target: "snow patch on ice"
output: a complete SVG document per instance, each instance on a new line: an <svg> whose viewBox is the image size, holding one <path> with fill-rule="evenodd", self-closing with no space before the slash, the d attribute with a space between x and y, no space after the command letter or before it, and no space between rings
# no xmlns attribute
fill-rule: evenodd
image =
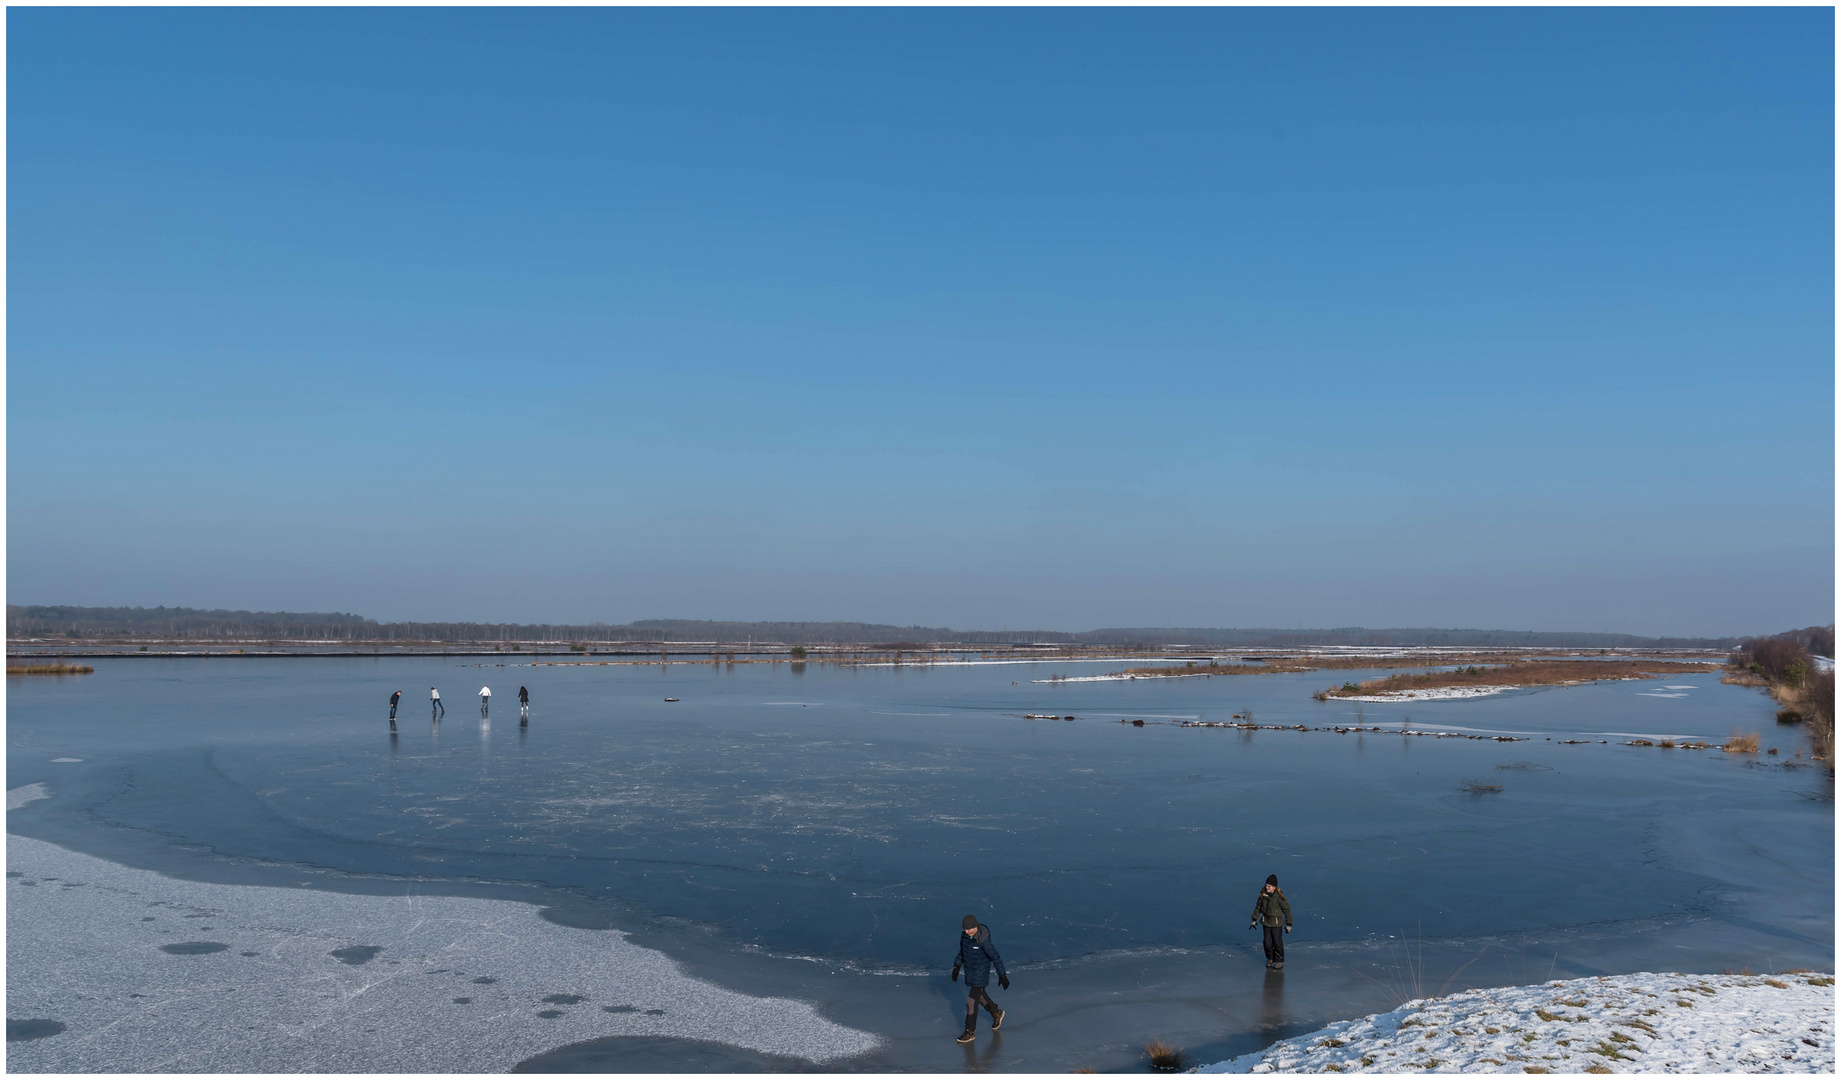
<svg viewBox="0 0 1841 1080"><path fill-rule="evenodd" d="M33 783L6 791L6 809L10 810L19 808L31 802L50 798L52 793L44 783Z"/></svg>

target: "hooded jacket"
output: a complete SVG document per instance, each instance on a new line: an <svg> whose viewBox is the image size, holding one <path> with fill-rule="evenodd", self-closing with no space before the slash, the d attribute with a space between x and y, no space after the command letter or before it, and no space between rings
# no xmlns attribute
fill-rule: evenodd
<svg viewBox="0 0 1841 1080"><path fill-rule="evenodd" d="M1268 895L1262 887L1258 896L1252 919L1267 927L1292 926L1292 917L1290 906L1282 891L1276 890Z"/></svg>
<svg viewBox="0 0 1841 1080"><path fill-rule="evenodd" d="M980 922L972 935L959 932L959 945L954 967L962 967L965 984L968 988L988 986L993 965L1000 976L1007 979L1007 970L1001 957L994 947L988 927Z"/></svg>

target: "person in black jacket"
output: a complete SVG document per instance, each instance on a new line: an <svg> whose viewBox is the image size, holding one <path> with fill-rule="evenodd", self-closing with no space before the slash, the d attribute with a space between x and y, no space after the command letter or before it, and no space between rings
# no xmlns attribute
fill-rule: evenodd
<svg viewBox="0 0 1841 1080"><path fill-rule="evenodd" d="M1010 984L1004 962L992 943L989 928L980 923L976 916L967 914L962 921L962 931L951 975L952 981L957 981L963 969L968 992L964 1032L956 1039L961 1045L975 1040L975 1027L978 1006L982 1005L991 1015L991 1027L994 1032L1000 1029L1005 1013L990 997L986 989L992 968L997 969L1000 987L1007 990Z"/></svg>
<svg viewBox="0 0 1841 1080"><path fill-rule="evenodd" d="M391 730L395 730L396 713L402 692L398 689L390 696L389 711L389 718Z"/></svg>
<svg viewBox="0 0 1841 1080"><path fill-rule="evenodd" d="M521 722L528 720L529 714L529 694L527 688L521 685L519 689L518 696L520 703L520 714Z"/></svg>
<svg viewBox="0 0 1841 1080"><path fill-rule="evenodd" d="M1251 922L1263 928L1263 940L1267 969L1282 970L1285 958L1284 935L1292 930L1292 913L1287 899L1279 888L1276 875L1269 875L1257 899Z"/></svg>

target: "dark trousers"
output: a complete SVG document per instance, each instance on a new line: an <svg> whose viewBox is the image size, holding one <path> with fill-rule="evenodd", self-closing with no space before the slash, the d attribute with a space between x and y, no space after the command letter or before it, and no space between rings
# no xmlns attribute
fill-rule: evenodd
<svg viewBox="0 0 1841 1080"><path fill-rule="evenodd" d="M445 709L441 699L431 699L431 718L445 714Z"/></svg>
<svg viewBox="0 0 1841 1080"><path fill-rule="evenodd" d="M389 717L393 722L396 717L397 705L394 701L389 707Z"/></svg>
<svg viewBox="0 0 1841 1080"><path fill-rule="evenodd" d="M1263 942L1266 958L1269 963L1283 963L1285 958L1284 941L1284 928L1280 926L1263 926Z"/></svg>
<svg viewBox="0 0 1841 1080"><path fill-rule="evenodd" d="M972 1026L975 1021L977 1008L981 1005L989 1012L994 1020L1001 1010L989 995L985 987L969 987L966 1008L967 1027Z"/></svg>

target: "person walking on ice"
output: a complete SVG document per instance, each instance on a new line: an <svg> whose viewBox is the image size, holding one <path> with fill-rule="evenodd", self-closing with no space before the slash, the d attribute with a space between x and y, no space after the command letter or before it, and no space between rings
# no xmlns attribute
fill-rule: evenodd
<svg viewBox="0 0 1841 1080"><path fill-rule="evenodd" d="M976 916L968 914L962 919L962 932L951 974L952 981L957 981L963 968L967 990L965 1028L956 1041L962 1044L971 1043L975 1038L977 1010L981 1004L990 1014L993 1033L1000 1029L1005 1013L988 995L987 988L993 966L997 970L1000 987L1007 990L1010 984L1004 962L992 943L989 928L979 922Z"/></svg>
<svg viewBox="0 0 1841 1080"><path fill-rule="evenodd" d="M529 713L529 694L527 688L521 685L518 692L518 696L520 703L520 716L521 722L528 721Z"/></svg>
<svg viewBox="0 0 1841 1080"><path fill-rule="evenodd" d="M389 720L391 729L395 730L396 713L402 692L398 690L391 695L389 705Z"/></svg>
<svg viewBox="0 0 1841 1080"><path fill-rule="evenodd" d="M482 686L479 695L481 706L481 713L483 719L488 715L491 692L489 686Z"/></svg>
<svg viewBox="0 0 1841 1080"><path fill-rule="evenodd" d="M445 712L438 689L431 686L431 720L439 719Z"/></svg>
<svg viewBox="0 0 1841 1080"><path fill-rule="evenodd" d="M1269 875L1257 898L1252 917L1252 925L1263 927L1263 941L1267 969L1282 970L1285 958L1284 935L1292 930L1292 912L1287 899L1279 888L1276 875Z"/></svg>

